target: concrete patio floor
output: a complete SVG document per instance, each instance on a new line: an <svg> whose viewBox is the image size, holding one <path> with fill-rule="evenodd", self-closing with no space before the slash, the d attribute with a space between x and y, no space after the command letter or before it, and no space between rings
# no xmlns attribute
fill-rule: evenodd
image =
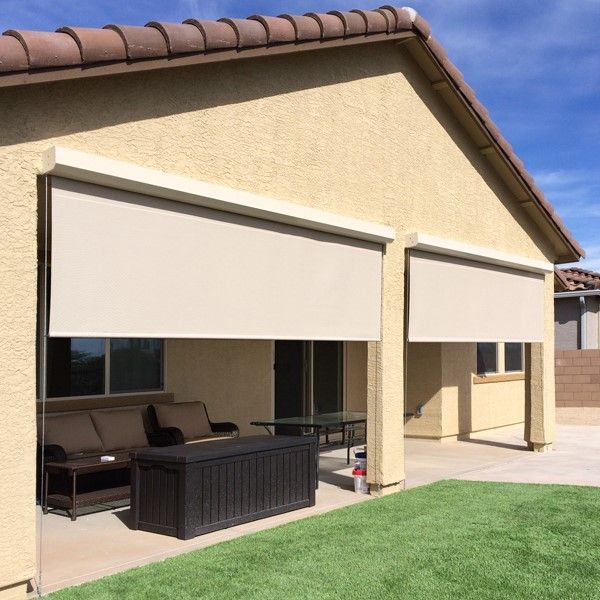
<svg viewBox="0 0 600 600"><path fill-rule="evenodd" d="M117 572L282 524L366 500L370 497L354 493L351 469L345 463L345 449L322 451L320 486L317 492L316 506L223 530L185 541L166 536L127 529L128 506L80 516L74 523L60 513L40 514L41 532L41 590L44 594ZM558 425L555 451L544 455L527 452L523 437L523 426L519 425L473 435L470 440L444 443L428 440L406 439L406 487L410 488L449 478L476 480L577 484L600 486L600 427Z"/></svg>

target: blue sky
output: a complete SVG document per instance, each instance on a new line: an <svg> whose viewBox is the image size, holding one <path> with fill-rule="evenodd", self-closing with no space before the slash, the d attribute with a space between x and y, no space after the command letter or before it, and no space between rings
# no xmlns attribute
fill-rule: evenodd
<svg viewBox="0 0 600 600"><path fill-rule="evenodd" d="M600 0L415 0L410 4L430 22L434 34L443 44L537 181L587 252L588 257L580 266L600 270L600 45ZM153 0L130 1L100 0L74 2L70 0L0 0L0 29L19 28L51 30L63 25L101 26L107 23L143 24L150 20L181 21L192 16L207 18L288 12L294 14L369 6L337 0Z"/></svg>

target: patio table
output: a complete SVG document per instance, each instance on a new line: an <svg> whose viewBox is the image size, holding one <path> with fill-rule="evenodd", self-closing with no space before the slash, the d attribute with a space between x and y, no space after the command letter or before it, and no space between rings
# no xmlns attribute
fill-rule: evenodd
<svg viewBox="0 0 600 600"><path fill-rule="evenodd" d="M275 433L269 428L282 427L305 428L310 430L320 439L321 432L324 432L326 437L326 445L328 442L328 434L330 430L342 430L342 445L346 445L346 439L348 439L347 457L347 463L349 463L351 437L347 438L348 428L352 426L352 435L355 426L364 424L365 428L365 439L366 437L366 429L367 413L355 411L339 411L337 412L327 413L295 417L277 418L269 420L259 421L252 421L250 425L262 426L271 434Z"/></svg>

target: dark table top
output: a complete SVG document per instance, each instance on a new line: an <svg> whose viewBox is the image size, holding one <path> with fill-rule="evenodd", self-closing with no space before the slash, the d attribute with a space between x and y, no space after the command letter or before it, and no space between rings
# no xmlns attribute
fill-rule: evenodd
<svg viewBox="0 0 600 600"><path fill-rule="evenodd" d="M345 411L327 413L316 415L292 417L257 421L254 421L250 424L261 426L271 426L284 425L304 427L314 427L318 428L325 427L337 427L348 424L367 422L367 412Z"/></svg>
<svg viewBox="0 0 600 600"><path fill-rule="evenodd" d="M176 463L192 463L243 455L289 447L299 446L317 442L317 438L312 436L290 436L278 435L274 436L259 435L237 438L232 438L166 447L141 449L131 453L131 459L136 460Z"/></svg>
<svg viewBox="0 0 600 600"><path fill-rule="evenodd" d="M93 457L88 457L76 459L70 459L66 461L48 461L45 465L46 470L51 471L63 471L83 473L89 473L104 470L110 470L124 468L128 465L130 461L129 452L118 452L116 453L107 453L108 455L115 456L115 461L102 462L99 456Z"/></svg>

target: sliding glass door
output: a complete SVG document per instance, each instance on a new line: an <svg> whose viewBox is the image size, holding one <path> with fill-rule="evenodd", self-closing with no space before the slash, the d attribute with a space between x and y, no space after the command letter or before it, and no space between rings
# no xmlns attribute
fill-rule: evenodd
<svg viewBox="0 0 600 600"><path fill-rule="evenodd" d="M344 403L344 342L328 341L275 341L275 418L311 415L342 411Z"/></svg>

